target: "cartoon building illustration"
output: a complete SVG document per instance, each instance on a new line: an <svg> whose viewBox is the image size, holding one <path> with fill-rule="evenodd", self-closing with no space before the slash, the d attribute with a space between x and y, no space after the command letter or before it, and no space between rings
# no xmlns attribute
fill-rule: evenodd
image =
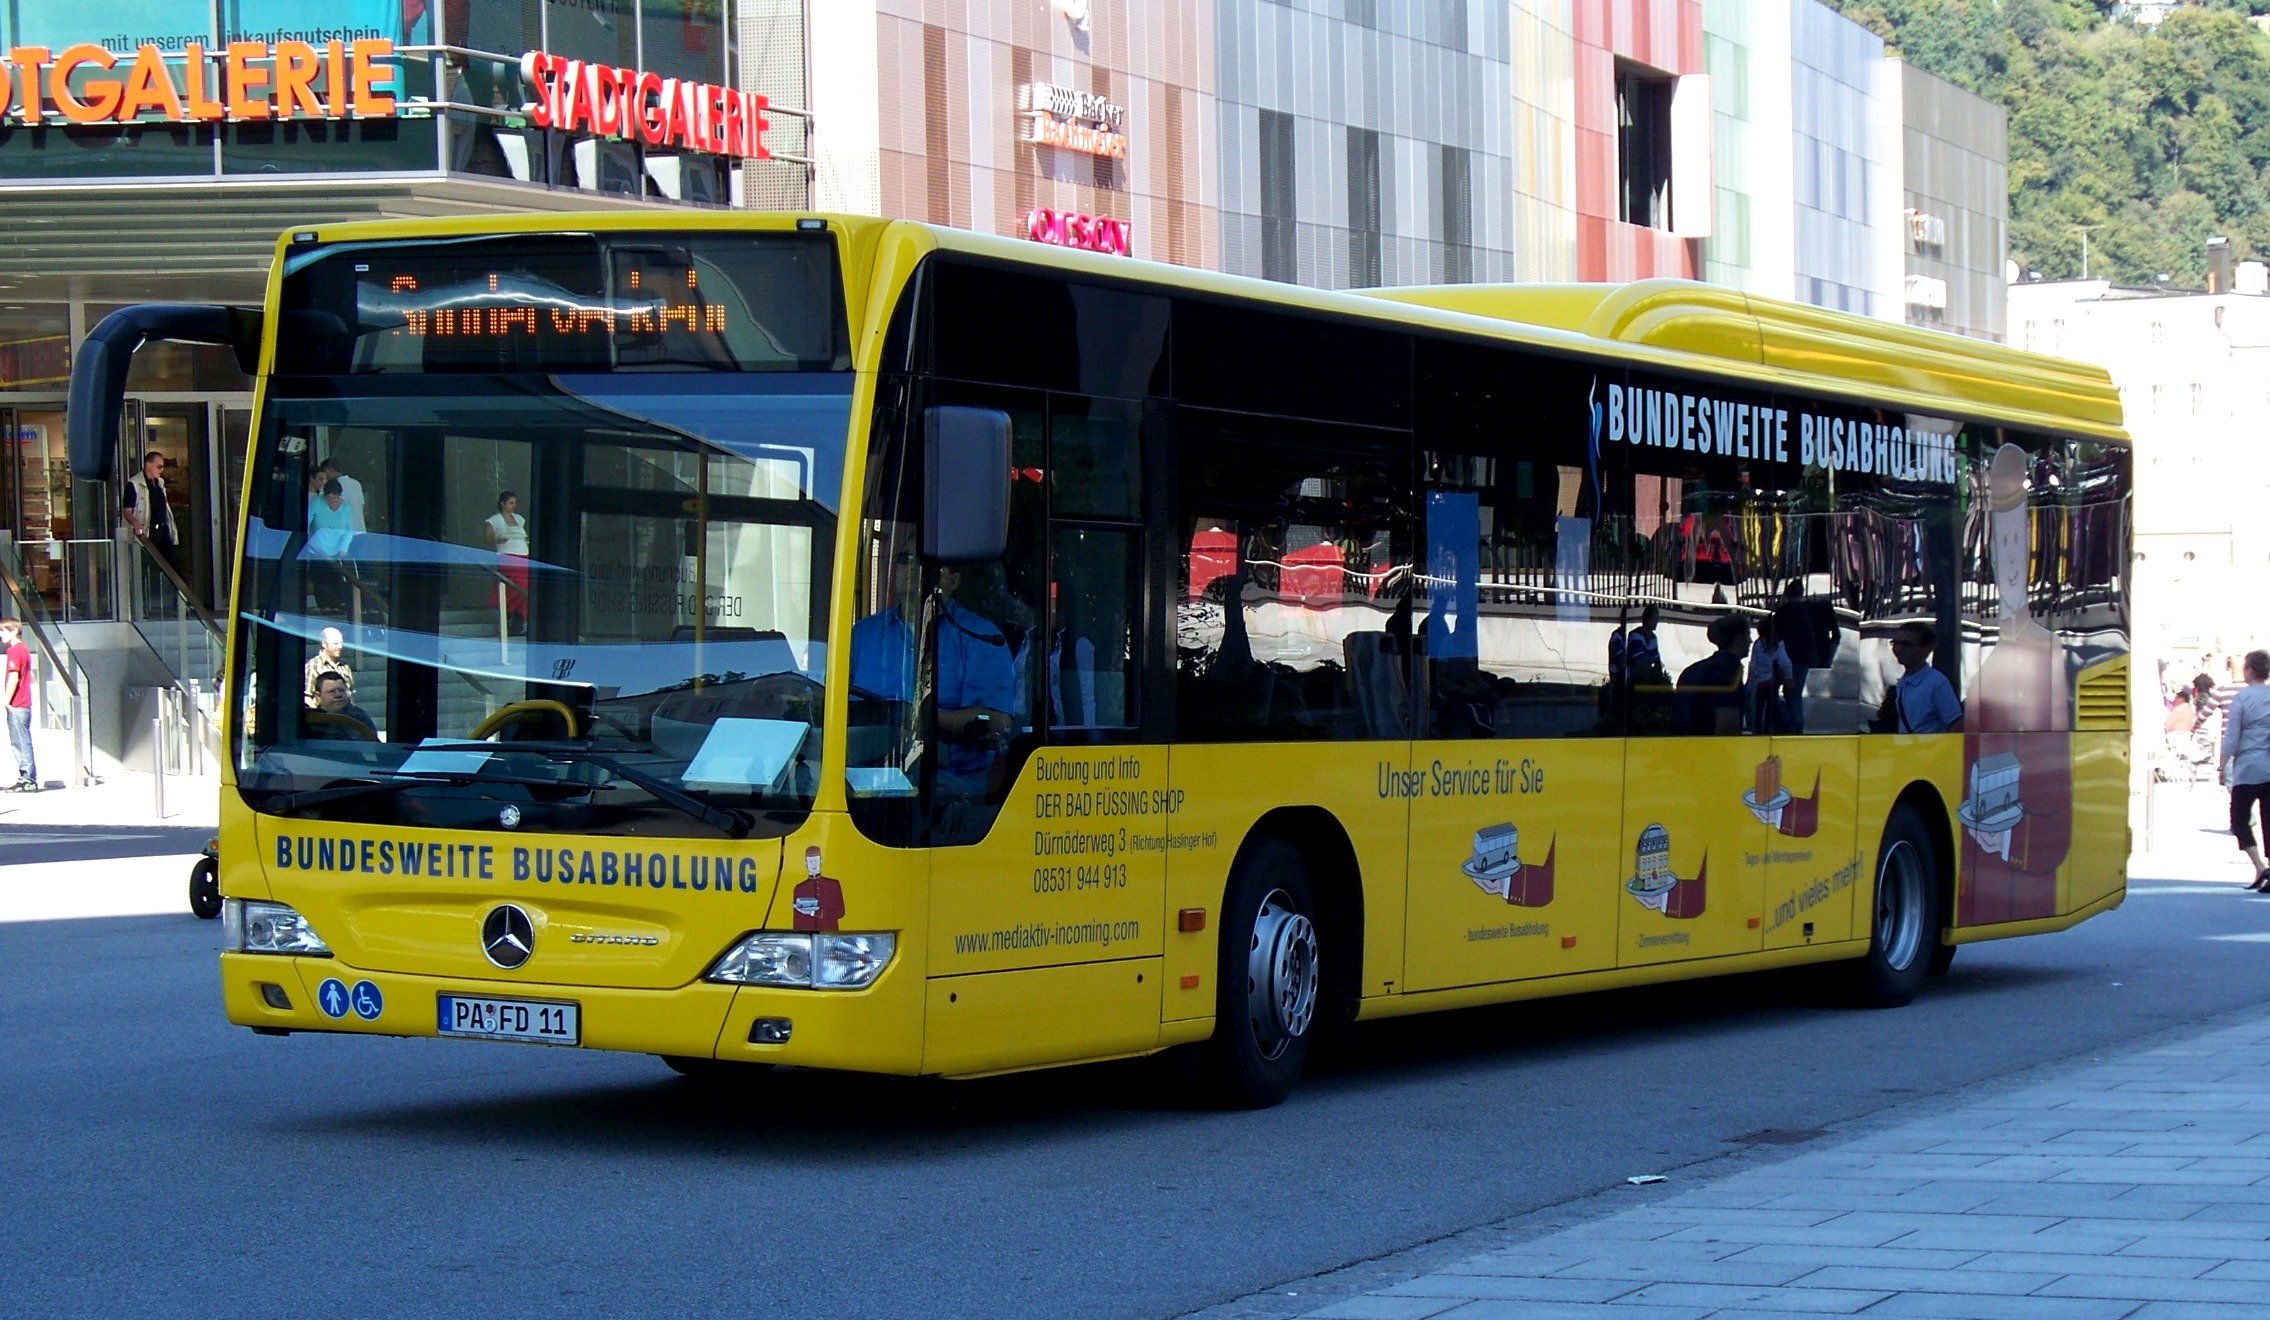
<svg viewBox="0 0 2270 1320"><path fill-rule="evenodd" d="M1678 881L1670 866L1670 839L1667 831L1659 824L1650 823L1641 833L1635 851L1635 870L1626 890L1644 906L1657 911L1663 911L1665 897Z"/></svg>
<svg viewBox="0 0 2270 1320"><path fill-rule="evenodd" d="M1518 829L1509 822L1481 828L1475 832L1472 855L1461 865L1461 871L1483 891L1516 906L1535 907L1549 905L1553 897L1553 877L1557 839L1550 845L1544 863L1524 864L1518 856Z"/></svg>
<svg viewBox="0 0 2270 1320"><path fill-rule="evenodd" d="M1817 772L1809 795L1801 798L1793 795L1782 779L1783 765L1779 755L1768 755L1757 767L1753 786L1742 794L1742 803L1762 823L1789 837L1809 837L1817 831L1820 776Z"/></svg>
<svg viewBox="0 0 2270 1320"><path fill-rule="evenodd" d="M2005 861L2009 860L2013 828L2025 817L2020 789L2021 765L2015 752L2001 752L1981 757L1970 765L1968 797L1959 805L1958 816L1976 845Z"/></svg>
<svg viewBox="0 0 2270 1320"><path fill-rule="evenodd" d="M1658 823L1651 823L1641 832L1635 850L1635 873L1625 888L1641 905L1675 919L1689 919L1703 915L1707 898L1707 853L1692 879L1681 879L1672 869L1670 857L1671 843L1668 831Z"/></svg>

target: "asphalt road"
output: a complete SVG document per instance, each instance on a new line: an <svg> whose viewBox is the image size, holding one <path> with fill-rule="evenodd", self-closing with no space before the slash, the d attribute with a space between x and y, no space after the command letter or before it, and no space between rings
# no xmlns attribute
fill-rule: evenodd
<svg viewBox="0 0 2270 1320"><path fill-rule="evenodd" d="M254 1036L221 1020L214 963L218 926L178 915L0 922L0 1315L511 1315L1156 1317L1180 1314L1618 1185L1630 1174L1695 1168L1758 1129L1835 1129L1878 1111L2269 999L2270 902L2243 897L2225 865L2222 883L2136 882L2126 908L2066 934L1964 949L1952 975L1901 1012L1833 1008L1817 975L1775 974L1369 1025L1279 1110L1234 1115L1181 1109L1155 1067L1114 1065L974 1083L920 1083L787 1072L724 1093L685 1084L647 1058L451 1042ZM0 864L0 891L23 873Z"/></svg>

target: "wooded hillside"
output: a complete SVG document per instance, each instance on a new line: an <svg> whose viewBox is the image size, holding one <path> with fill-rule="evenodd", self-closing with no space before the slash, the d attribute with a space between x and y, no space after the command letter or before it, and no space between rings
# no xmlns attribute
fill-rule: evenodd
<svg viewBox="0 0 2270 1320"><path fill-rule="evenodd" d="M2203 287L2207 237L2228 234L2240 259L2270 255L2270 38L2250 21L2270 0L2208 0L2171 14L2154 29L2112 17L2115 4L2074 0L1830 0L1844 15L1873 29L1908 62L2004 105L2009 113L2010 246L2021 269L2057 279L2082 275L2083 230L2088 232L2090 274L2143 285L2164 273L2173 287Z"/></svg>

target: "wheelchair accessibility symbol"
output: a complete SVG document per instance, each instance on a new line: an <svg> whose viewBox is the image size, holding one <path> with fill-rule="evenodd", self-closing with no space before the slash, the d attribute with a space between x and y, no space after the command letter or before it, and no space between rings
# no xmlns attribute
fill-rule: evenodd
<svg viewBox="0 0 2270 1320"><path fill-rule="evenodd" d="M329 978L320 983L317 994L319 1008L327 1016L334 1019L343 1018L348 1013L348 991L344 983L335 978Z"/></svg>
<svg viewBox="0 0 2270 1320"><path fill-rule="evenodd" d="M366 980L356 983L351 993L350 1003L357 1016L366 1021L375 1021L381 1015L383 1008L383 996L374 983Z"/></svg>

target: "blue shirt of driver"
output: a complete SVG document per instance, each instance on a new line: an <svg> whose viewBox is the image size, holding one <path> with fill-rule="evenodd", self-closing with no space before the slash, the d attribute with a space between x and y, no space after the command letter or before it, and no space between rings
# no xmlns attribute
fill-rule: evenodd
<svg viewBox="0 0 2270 1320"><path fill-rule="evenodd" d="M936 706L941 712L979 707L1004 712L1014 711L1017 692L1015 671L1007 640L996 624L948 599L937 627ZM912 701L914 696L915 633L897 610L885 610L856 622L851 637L851 684L857 691L888 701ZM981 774L994 759L991 747L950 744L944 767L955 774Z"/></svg>

